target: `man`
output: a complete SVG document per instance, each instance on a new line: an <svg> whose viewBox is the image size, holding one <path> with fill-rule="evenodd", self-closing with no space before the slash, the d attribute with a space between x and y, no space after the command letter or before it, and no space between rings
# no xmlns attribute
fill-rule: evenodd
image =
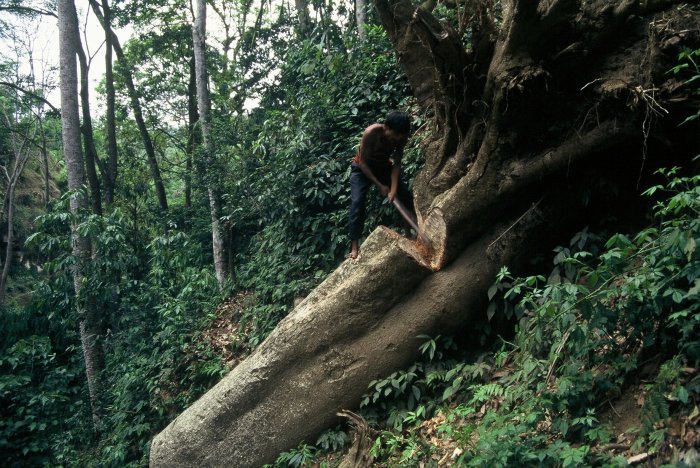
<svg viewBox="0 0 700 468"><path fill-rule="evenodd" d="M400 180L401 162L403 151L410 133L410 121L407 113L396 111L391 111L383 124L375 123L366 128L361 139L359 150L352 163L350 180L351 192L351 204L349 213L348 230L351 241L351 250L349 257L356 260L360 255L359 240L363 232L367 192L373 183L382 195L387 197L390 203L397 197L409 210L413 211L413 203L412 196L407 188Z"/></svg>

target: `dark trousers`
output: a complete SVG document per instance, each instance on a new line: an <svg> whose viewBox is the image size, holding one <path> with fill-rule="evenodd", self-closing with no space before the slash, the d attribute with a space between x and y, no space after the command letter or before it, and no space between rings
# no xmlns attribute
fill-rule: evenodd
<svg viewBox="0 0 700 468"><path fill-rule="evenodd" d="M351 189L351 204L349 212L348 227L348 233L351 240L358 240L361 236L363 231L365 218L366 196L369 189L373 184L365 175L357 164L353 163L351 166L350 185ZM381 183L390 187L392 165L383 165L381 166L369 166L370 170ZM414 211L412 194L400 179L397 191L397 198L406 208L412 212Z"/></svg>

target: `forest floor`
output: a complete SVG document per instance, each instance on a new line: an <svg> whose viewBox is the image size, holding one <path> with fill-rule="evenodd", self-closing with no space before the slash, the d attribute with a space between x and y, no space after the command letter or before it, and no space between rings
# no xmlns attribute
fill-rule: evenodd
<svg viewBox="0 0 700 468"><path fill-rule="evenodd" d="M250 354L248 347L242 345L242 341L246 334L246 326L241 324L241 318L245 309L250 303L252 297L249 292L243 291L236 293L216 309L215 318L211 325L204 331L202 336L203 340L215 350L225 364L226 368L230 371Z"/></svg>

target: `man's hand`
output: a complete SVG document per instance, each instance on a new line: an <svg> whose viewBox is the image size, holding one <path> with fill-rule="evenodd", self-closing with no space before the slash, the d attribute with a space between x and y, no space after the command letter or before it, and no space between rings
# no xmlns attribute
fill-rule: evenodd
<svg viewBox="0 0 700 468"><path fill-rule="evenodd" d="M387 186L382 184L379 184L378 187L382 195L382 196L386 196L388 197L390 193L390 187Z"/></svg>
<svg viewBox="0 0 700 468"><path fill-rule="evenodd" d="M394 203L393 202L396 196L396 189L392 189L394 190L390 190L387 196L388 199L390 203Z"/></svg>

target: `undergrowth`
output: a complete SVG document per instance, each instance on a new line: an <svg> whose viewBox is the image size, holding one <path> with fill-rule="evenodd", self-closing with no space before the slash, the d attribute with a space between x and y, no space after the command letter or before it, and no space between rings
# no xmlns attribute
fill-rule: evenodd
<svg viewBox="0 0 700 468"><path fill-rule="evenodd" d="M656 223L634 235L615 234L605 242L586 230L576 235L568 247L556 248L552 273L517 278L504 266L489 291L489 319L498 314L509 316L517 323L513 341L501 340L491 351L478 356L459 356L451 339L424 337L421 361L370 384L360 409L374 431L374 444L371 451L375 466L438 466L446 463L467 466L626 466L634 454L685 467L683 447L697 445L697 437L700 349L700 257L697 246L700 239L700 176L680 177L678 168L659 171L667 183L649 188L644 195L662 198L655 206ZM348 439L339 428L323 434L315 445L305 444L280 456L274 466L336 465ZM631 388L640 388L639 427L619 436L600 416L610 404ZM642 380L639 376L654 362L652 377Z"/></svg>

